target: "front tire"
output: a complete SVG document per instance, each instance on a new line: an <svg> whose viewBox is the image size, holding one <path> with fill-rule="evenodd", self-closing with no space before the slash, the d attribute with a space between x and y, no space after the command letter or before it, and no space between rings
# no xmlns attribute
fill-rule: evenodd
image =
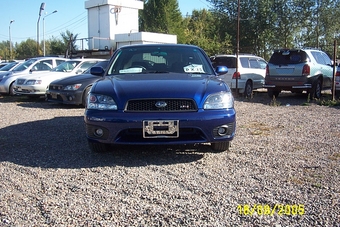
<svg viewBox="0 0 340 227"><path fill-rule="evenodd" d="M10 84L9 89L9 94L10 96L14 96L15 95L14 86L14 81Z"/></svg>
<svg viewBox="0 0 340 227"><path fill-rule="evenodd" d="M108 152L109 148L108 150L109 146L107 144L99 143L100 142L95 142L88 140L88 144L90 149L93 153L103 153Z"/></svg>
<svg viewBox="0 0 340 227"><path fill-rule="evenodd" d="M211 143L211 147L214 152L222 152L228 150L229 150L230 144L229 140L228 142L221 142Z"/></svg>
<svg viewBox="0 0 340 227"><path fill-rule="evenodd" d="M321 93L322 88L322 84L319 78L314 84L311 90L310 94L310 98L312 99L316 98L314 99L320 99L322 94Z"/></svg>

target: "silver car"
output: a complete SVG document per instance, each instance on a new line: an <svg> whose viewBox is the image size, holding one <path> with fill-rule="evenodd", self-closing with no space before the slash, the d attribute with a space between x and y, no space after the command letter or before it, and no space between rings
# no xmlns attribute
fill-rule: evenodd
<svg viewBox="0 0 340 227"><path fill-rule="evenodd" d="M18 77L29 76L30 76L35 73L33 72L42 71L48 71L60 64L64 62L69 59L57 57L34 57L36 58L31 58L27 60L13 69L12 71L8 71L0 72L0 92L1 94L5 94L14 95L14 89L13 85L15 81Z"/></svg>
<svg viewBox="0 0 340 227"><path fill-rule="evenodd" d="M244 94L244 96L249 97L252 95L253 90L258 89L263 87L266 72L266 68L267 62L261 57L249 54L240 54L237 61L237 55L217 55L210 57L210 59L214 67L221 65L228 67L228 73L221 75L220 78L229 85L232 90L237 90L236 92ZM238 69L236 72L236 62L238 65Z"/></svg>

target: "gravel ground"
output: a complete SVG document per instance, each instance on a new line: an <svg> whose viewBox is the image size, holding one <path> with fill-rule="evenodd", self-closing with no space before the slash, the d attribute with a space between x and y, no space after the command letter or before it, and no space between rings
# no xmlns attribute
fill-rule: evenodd
<svg viewBox="0 0 340 227"><path fill-rule="evenodd" d="M0 97L0 226L276 226L340 226L340 109L336 107L325 107L312 103L305 105L307 98L303 95L284 94L276 100L281 106L269 105L270 101L265 93L257 92L251 100L237 98L235 104L237 112L237 134L229 151L214 154L207 145L173 147L157 146L122 147L113 152L102 154L91 154L86 142L83 118L84 109L77 107L56 104L19 97Z"/></svg>

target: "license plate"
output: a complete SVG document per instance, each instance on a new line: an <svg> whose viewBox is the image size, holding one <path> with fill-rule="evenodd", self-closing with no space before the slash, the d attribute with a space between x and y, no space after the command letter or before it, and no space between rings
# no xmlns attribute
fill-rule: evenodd
<svg viewBox="0 0 340 227"><path fill-rule="evenodd" d="M146 138L178 138L179 136L179 120L154 120L152 121L143 121L143 137Z"/></svg>
<svg viewBox="0 0 340 227"><path fill-rule="evenodd" d="M57 99L57 94L55 93L51 93L51 98L53 99Z"/></svg>

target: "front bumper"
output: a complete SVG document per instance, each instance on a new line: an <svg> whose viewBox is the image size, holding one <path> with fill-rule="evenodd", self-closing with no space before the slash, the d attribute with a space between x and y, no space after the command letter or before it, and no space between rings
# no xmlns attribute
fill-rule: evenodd
<svg viewBox="0 0 340 227"><path fill-rule="evenodd" d="M82 104L83 92L82 90L71 91L67 91L59 90L60 91L47 90L46 93L46 100L48 101L66 104L76 105L80 105Z"/></svg>
<svg viewBox="0 0 340 227"><path fill-rule="evenodd" d="M14 87L14 91L16 94L27 95L45 95L46 91L46 85L42 85L36 86L38 85L15 85Z"/></svg>
<svg viewBox="0 0 340 227"><path fill-rule="evenodd" d="M89 140L102 143L115 144L143 144L147 145L156 144L189 144L215 142L231 141L235 135L236 121L236 114L234 109L227 110L215 110L180 113L132 113L92 110L86 110L84 118L86 126L86 133ZM179 134L177 138L168 138L164 137L150 138L143 138L143 121L155 121L179 121ZM228 128L227 133L221 136L217 133L217 129L222 126ZM97 128L103 130L103 135L99 137L96 133Z"/></svg>

